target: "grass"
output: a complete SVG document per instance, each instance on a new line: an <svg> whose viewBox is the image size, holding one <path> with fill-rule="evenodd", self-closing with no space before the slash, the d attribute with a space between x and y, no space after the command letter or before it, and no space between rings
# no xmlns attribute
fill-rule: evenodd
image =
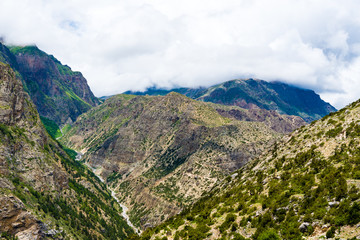
<svg viewBox="0 0 360 240"><path fill-rule="evenodd" d="M42 51L35 46L7 46L14 55L21 54L25 54L41 56L46 56L47 54Z"/></svg>

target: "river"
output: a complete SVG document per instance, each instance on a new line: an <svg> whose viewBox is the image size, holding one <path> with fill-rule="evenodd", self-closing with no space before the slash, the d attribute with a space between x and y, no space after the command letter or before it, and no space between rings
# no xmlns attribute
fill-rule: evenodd
<svg viewBox="0 0 360 240"><path fill-rule="evenodd" d="M128 215L127 214L128 208L120 202L118 198L116 196L114 190L110 189L107 187L111 192L111 196L116 200L121 207L122 209L122 215L125 219L128 225L139 235L140 235L142 231L138 229L134 226L130 220ZM100 179L100 181L104 183L104 179L97 173L95 168L91 167L90 165L85 163L86 166L90 168L95 175ZM76 161L80 161L83 155L82 153L78 152L77 151Z"/></svg>
<svg viewBox="0 0 360 240"><path fill-rule="evenodd" d="M114 191L112 190L111 189L111 194L114 199L118 202L122 209L122 215L126 220L128 225L133 228L133 229L137 234L141 234L141 230L137 229L132 223L130 220L128 215L127 214L128 208L124 205L121 203L120 202L116 196Z"/></svg>

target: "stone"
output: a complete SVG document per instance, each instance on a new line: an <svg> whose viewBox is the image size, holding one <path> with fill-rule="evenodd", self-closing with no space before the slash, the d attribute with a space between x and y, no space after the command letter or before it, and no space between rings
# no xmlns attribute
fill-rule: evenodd
<svg viewBox="0 0 360 240"><path fill-rule="evenodd" d="M331 207L333 207L339 205L339 202L337 201L332 201L334 202L330 202L327 204Z"/></svg>
<svg viewBox="0 0 360 240"><path fill-rule="evenodd" d="M299 226L299 230L302 232L306 232L307 230L310 225L310 223L306 222L304 222Z"/></svg>

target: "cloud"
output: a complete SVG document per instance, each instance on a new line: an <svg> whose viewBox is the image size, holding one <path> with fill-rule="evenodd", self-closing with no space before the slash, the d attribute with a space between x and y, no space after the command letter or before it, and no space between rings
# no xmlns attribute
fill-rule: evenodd
<svg viewBox="0 0 360 240"><path fill-rule="evenodd" d="M230 0L219 1L211 0L191 0L176 1L154 0L92 1L78 0L74 1L32 0L1 0L0 5L0 36L4 36L6 41L13 44L36 44L45 51L56 56L59 60L84 74L96 96L115 94L128 90L141 90L153 85L163 87L184 86L190 87L207 86L235 78L248 77L255 77L270 81L279 80L302 87L314 89L326 100L339 108L360 97L360 59L360 16L358 12L360 2L354 0L334 1L321 0L315 1L256 0L252 1Z"/></svg>

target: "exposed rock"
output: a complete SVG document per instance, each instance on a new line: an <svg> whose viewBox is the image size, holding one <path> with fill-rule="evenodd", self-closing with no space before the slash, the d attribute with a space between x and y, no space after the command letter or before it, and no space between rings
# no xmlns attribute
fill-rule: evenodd
<svg viewBox="0 0 360 240"><path fill-rule="evenodd" d="M43 235L42 228L40 222L29 212L24 209L24 205L17 197L10 195L0 195L0 232L6 232L15 235L21 239L37 239Z"/></svg>
<svg viewBox="0 0 360 240"><path fill-rule="evenodd" d="M284 133L289 133L302 126L306 124L306 123L301 117L295 116L286 115L282 115L277 112L273 110L269 111L270 110L258 109L251 109L245 110L240 108L228 107L224 107L217 105L217 111L223 116L236 119L242 121L252 121L263 122L268 125L272 129L277 132Z"/></svg>
<svg viewBox="0 0 360 240"><path fill-rule="evenodd" d="M300 231L302 232L306 232L308 228L310 225L311 224L307 222L303 222L299 227Z"/></svg>
<svg viewBox="0 0 360 240"><path fill-rule="evenodd" d="M238 173L235 173L231 175L231 178L234 179L238 176Z"/></svg>
<svg viewBox="0 0 360 240"><path fill-rule="evenodd" d="M334 207L340 204L339 203L338 201L332 201L334 202L330 202L327 204L331 207Z"/></svg>

